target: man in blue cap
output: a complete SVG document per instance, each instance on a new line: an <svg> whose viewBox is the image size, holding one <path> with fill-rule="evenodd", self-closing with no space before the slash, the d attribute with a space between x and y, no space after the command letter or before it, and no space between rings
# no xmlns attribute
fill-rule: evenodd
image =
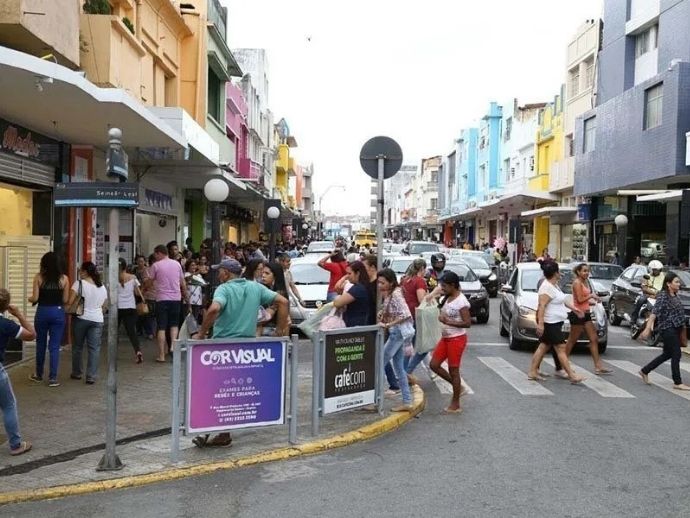
<svg viewBox="0 0 690 518"><path fill-rule="evenodd" d="M289 303L287 299L259 283L241 277L242 265L234 259L224 259L220 264L211 266L217 273L220 284L215 290L212 303L206 313L198 332L192 336L192 340L205 339L210 328L214 328L212 338L256 338L258 313L260 307L275 304L277 308L277 319L276 336L285 336L289 335ZM209 441L209 435L196 437L192 442L199 447L210 446L229 447L233 441L229 433L220 433Z"/></svg>

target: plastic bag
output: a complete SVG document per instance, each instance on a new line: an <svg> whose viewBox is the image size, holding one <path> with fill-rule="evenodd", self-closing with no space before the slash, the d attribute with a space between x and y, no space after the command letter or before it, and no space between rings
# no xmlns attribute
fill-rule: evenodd
<svg viewBox="0 0 690 518"><path fill-rule="evenodd" d="M297 326L310 340L319 329L322 320L329 315L333 307L332 303L325 304L309 317Z"/></svg>
<svg viewBox="0 0 690 518"><path fill-rule="evenodd" d="M345 323L341 315L343 313L336 308L332 308L332 309L327 316L323 318L319 326L319 330L324 331L334 330L338 329L342 329L346 327Z"/></svg>
<svg viewBox="0 0 690 518"><path fill-rule="evenodd" d="M417 353L422 353L432 351L436 346L441 337L441 326L438 318L440 313L438 307L433 303L422 302L416 310L416 336L415 349Z"/></svg>

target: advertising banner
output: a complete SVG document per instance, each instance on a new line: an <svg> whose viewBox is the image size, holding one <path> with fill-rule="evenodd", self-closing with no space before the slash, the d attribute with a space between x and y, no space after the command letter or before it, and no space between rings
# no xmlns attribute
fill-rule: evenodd
<svg viewBox="0 0 690 518"><path fill-rule="evenodd" d="M347 410L375 403L376 343L377 331L372 330L347 333L329 334L325 335L324 350L324 379L322 412L326 414Z"/></svg>
<svg viewBox="0 0 690 518"><path fill-rule="evenodd" d="M242 343L202 343L190 344L188 356L186 423L188 432L205 432L281 424L285 424L285 398L287 343L279 341L250 341Z"/></svg>

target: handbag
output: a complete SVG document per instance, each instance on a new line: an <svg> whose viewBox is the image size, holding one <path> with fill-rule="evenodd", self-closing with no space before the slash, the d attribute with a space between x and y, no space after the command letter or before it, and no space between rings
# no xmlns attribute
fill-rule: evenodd
<svg viewBox="0 0 690 518"><path fill-rule="evenodd" d="M149 307L147 303L142 301L143 302L137 302L136 305L136 310L138 315L141 316L148 315L149 313Z"/></svg>
<svg viewBox="0 0 690 518"><path fill-rule="evenodd" d="M341 315L341 311L334 307L329 313L320 323L319 330L324 331L334 330L338 329L342 329L346 327L346 325Z"/></svg>
<svg viewBox="0 0 690 518"><path fill-rule="evenodd" d="M82 280L79 281L78 295L76 299L72 303L67 306L65 313L75 316L82 316L84 312L84 300L82 288Z"/></svg>

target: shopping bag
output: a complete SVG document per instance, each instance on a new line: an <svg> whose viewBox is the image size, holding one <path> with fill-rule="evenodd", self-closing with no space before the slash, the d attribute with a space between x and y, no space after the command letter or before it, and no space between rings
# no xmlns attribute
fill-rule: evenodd
<svg viewBox="0 0 690 518"><path fill-rule="evenodd" d="M341 311L333 307L327 316L322 319L319 326L319 330L324 331L334 330L338 329L342 329L346 327L345 323L341 315Z"/></svg>
<svg viewBox="0 0 690 518"><path fill-rule="evenodd" d="M199 331L199 326L197 321L193 314L190 311L185 318L179 331L179 339L188 338L195 334Z"/></svg>
<svg viewBox="0 0 690 518"><path fill-rule="evenodd" d="M333 307L332 303L325 304L309 317L297 326L308 338L312 338L319 329L322 320L329 315Z"/></svg>
<svg viewBox="0 0 690 518"><path fill-rule="evenodd" d="M422 302L416 310L416 336L415 349L417 353L423 353L428 352L434 349L441 337L441 328L439 320L438 322L439 312L438 307L434 304Z"/></svg>

